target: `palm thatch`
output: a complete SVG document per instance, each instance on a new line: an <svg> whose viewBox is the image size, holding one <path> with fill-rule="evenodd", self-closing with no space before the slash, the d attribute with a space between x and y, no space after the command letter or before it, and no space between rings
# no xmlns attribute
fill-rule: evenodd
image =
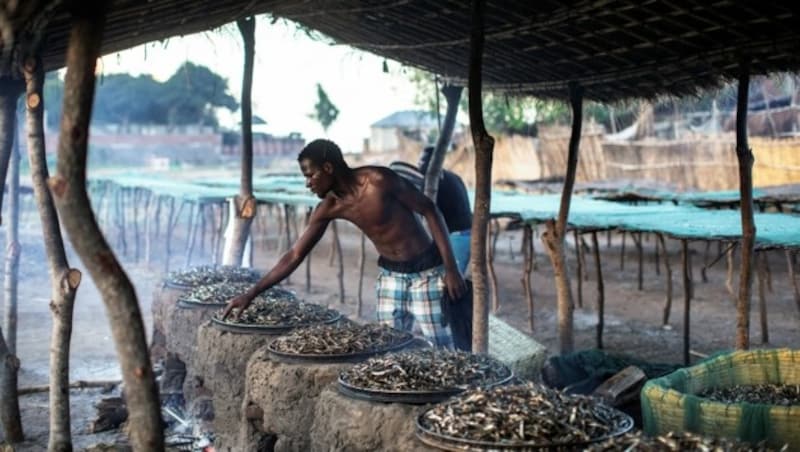
<svg viewBox="0 0 800 452"><path fill-rule="evenodd" d="M800 69L800 33L798 5L780 0L723 0L712 2L701 0L674 0L488 1L486 6L485 33L484 88L547 97L565 97L567 83L574 80L584 86L586 97L603 101L663 95L685 95L736 77L736 69L743 58L750 59L751 74ZM286 18L331 37L336 43L349 45L445 76L456 83L465 84L468 64L470 15L469 3L461 0L234 0L223 2L208 0L117 0L110 9L103 44L104 54L155 40L209 29L252 14L268 13L277 18ZM45 63L49 70L63 65L69 19L62 7L46 27Z"/></svg>

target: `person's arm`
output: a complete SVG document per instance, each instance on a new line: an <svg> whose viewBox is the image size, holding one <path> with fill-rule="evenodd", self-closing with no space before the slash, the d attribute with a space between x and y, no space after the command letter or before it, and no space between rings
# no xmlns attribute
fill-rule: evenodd
<svg viewBox="0 0 800 452"><path fill-rule="evenodd" d="M390 171L382 176L382 183L386 183L390 191L401 204L420 214L425 218L434 241L442 257L445 270L445 285L452 300L458 300L467 288L457 265L449 240L447 227L440 211L430 199L407 183L394 173Z"/></svg>
<svg viewBox="0 0 800 452"><path fill-rule="evenodd" d="M327 210L326 201L323 201L312 213L309 219L309 223L299 238L290 249L280 257L278 261L269 272L265 275L250 289L246 292L229 300L223 315L223 319L227 318L234 309L238 309L237 319L242 313L259 294L275 285L291 274L309 253L324 234L331 219L324 214Z"/></svg>

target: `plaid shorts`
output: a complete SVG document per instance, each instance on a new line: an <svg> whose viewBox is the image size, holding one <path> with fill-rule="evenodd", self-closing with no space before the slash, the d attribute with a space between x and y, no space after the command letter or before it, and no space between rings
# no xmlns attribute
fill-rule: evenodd
<svg viewBox="0 0 800 452"><path fill-rule="evenodd" d="M452 349L453 345L451 332L449 326L442 326L441 299L445 291L444 278L444 268L441 264L432 268L418 272L408 273L392 271L381 266L376 285L378 303L377 308L377 317L379 322L386 324L405 331L412 331L416 320L424 338L437 347Z"/></svg>

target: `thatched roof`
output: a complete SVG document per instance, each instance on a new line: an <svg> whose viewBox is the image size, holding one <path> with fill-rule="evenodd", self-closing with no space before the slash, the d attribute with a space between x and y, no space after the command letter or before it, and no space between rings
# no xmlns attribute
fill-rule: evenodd
<svg viewBox="0 0 800 452"><path fill-rule="evenodd" d="M566 82L577 81L584 85L586 97L601 100L674 94L683 95L736 76L739 63L744 56L751 60L751 74L800 69L800 15L797 2L778 0L694 0L487 1L485 23L484 88L534 94L543 97L566 97ZM440 74L459 83L467 82L470 36L470 2L465 0L271 0L233 0L224 2L208 0L115 1L108 16L103 52L108 53L158 39L208 29L248 15L263 13L292 20L329 36L337 41ZM46 66L56 68L63 63L69 19L63 11L47 27Z"/></svg>

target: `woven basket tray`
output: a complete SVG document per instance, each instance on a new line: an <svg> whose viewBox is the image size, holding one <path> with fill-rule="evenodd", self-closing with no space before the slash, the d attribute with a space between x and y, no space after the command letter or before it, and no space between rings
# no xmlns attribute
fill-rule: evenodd
<svg viewBox="0 0 800 452"><path fill-rule="evenodd" d="M788 443L790 451L800 449L800 405L784 406L743 403L725 403L713 401L696 395L707 389L744 385L771 384L800 384L800 350L777 349L768 350L739 351L717 356L697 365L679 370L663 377L648 381L641 391L644 432L650 435L688 431L710 436L720 436L750 442L766 440L768 445L778 448Z"/></svg>

